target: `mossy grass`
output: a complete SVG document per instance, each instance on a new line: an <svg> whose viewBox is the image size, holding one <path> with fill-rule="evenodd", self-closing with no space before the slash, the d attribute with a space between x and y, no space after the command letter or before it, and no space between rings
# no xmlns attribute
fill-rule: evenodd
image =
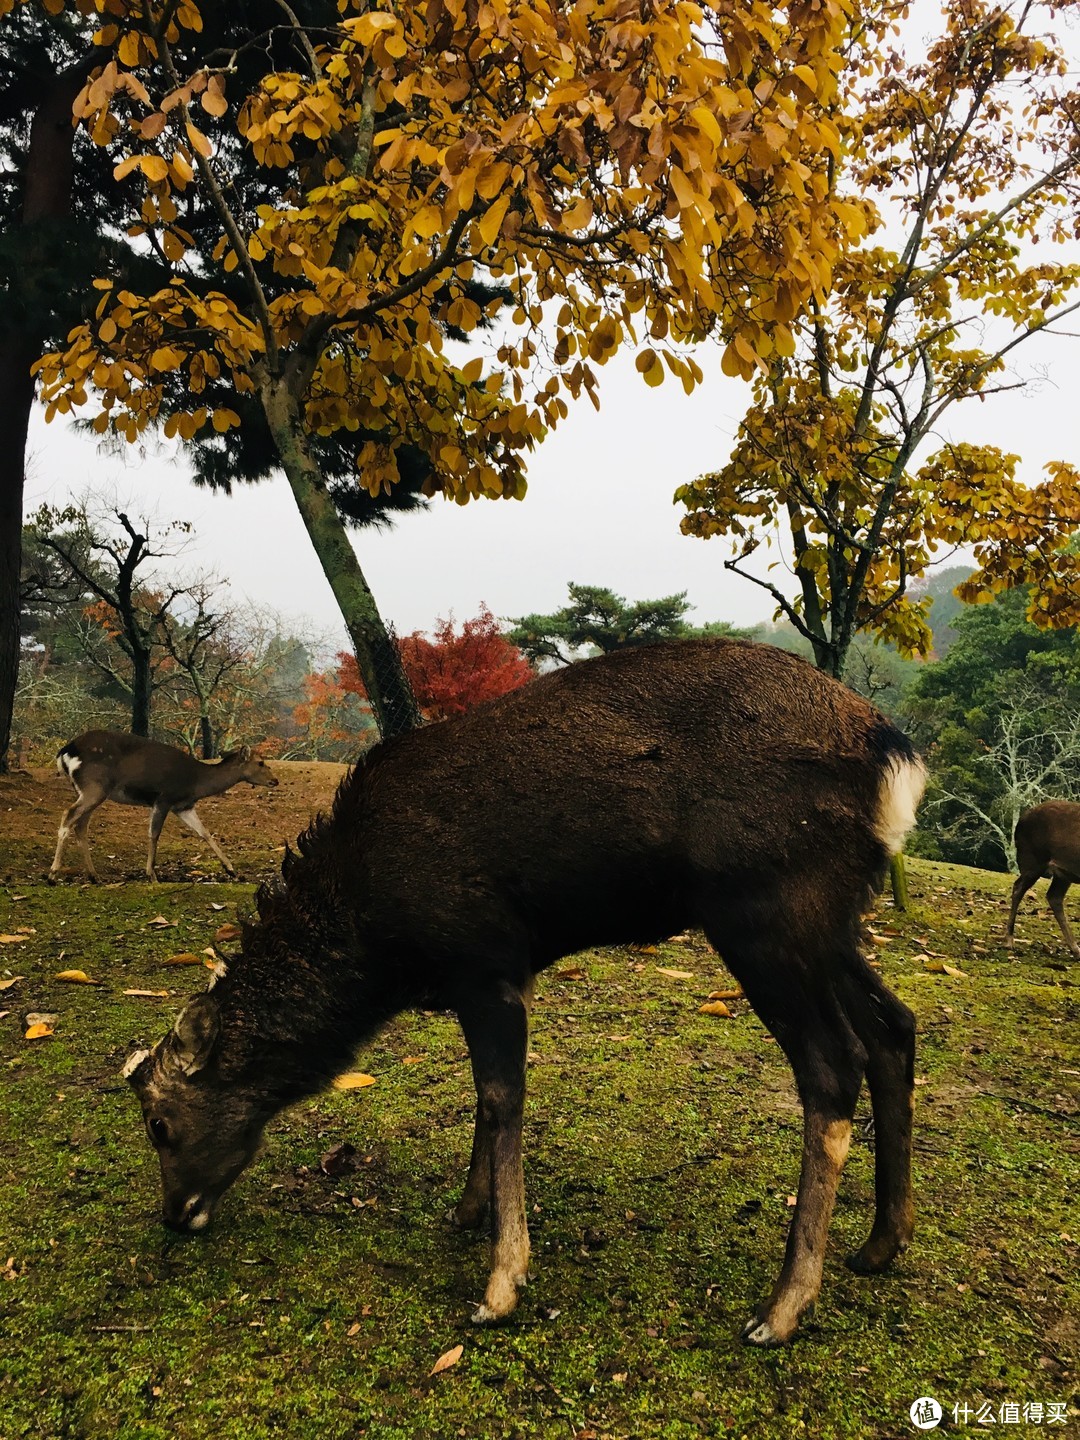
<svg viewBox="0 0 1080 1440"><path fill-rule="evenodd" d="M876 1437L912 1434L908 1406L921 1394L952 1404L1065 1403L1074 1434L1080 1410L1080 969L1069 961L1039 896L1024 906L1015 958L1001 944L1008 878L909 860L910 910L898 916L884 898L874 923L883 975L919 1017L916 1241L891 1274L866 1280L847 1271L841 1257L862 1240L871 1220L873 1135L865 1096L837 1210L820 1307L791 1349L762 1353L739 1345L739 1328L776 1274L795 1187L802 1125L787 1063L742 1001L730 1020L698 1013L710 991L732 983L699 936L652 951L593 951L557 967L540 981L530 1063L526 1169L535 1278L510 1323L482 1331L468 1323L487 1271L484 1238L457 1233L445 1219L463 1182L474 1110L469 1068L457 1024L441 1014L402 1016L357 1061L378 1083L304 1103L272 1125L265 1153L237 1184L205 1239L169 1238L157 1222L157 1169L120 1067L135 1042L153 1043L207 971L162 964L171 954L212 946L215 928L251 899L247 885L23 886L0 897L0 930L34 932L0 950L0 969L25 977L0 992L0 1289L0 1440L210 1440L489 1437ZM24 1041L22 1019L29 1010L58 1013L53 1037ZM319 1157L346 1140L357 1150L351 1166L327 1176ZM65 968L85 970L98 988L54 979ZM436 1358L461 1344L461 1359L433 1378ZM123 994L125 990L170 991L164 999Z"/></svg>

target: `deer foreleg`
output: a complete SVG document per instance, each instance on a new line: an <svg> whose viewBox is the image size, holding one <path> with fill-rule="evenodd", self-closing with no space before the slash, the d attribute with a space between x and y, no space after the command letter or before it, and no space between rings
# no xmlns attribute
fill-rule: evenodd
<svg viewBox="0 0 1080 1440"><path fill-rule="evenodd" d="M231 862L215 838L206 828L197 814L195 809L192 805L189 809L176 811L177 817L194 833L206 842L230 876L235 876L236 872Z"/></svg>
<svg viewBox="0 0 1080 1440"><path fill-rule="evenodd" d="M510 1314L517 1304L518 1291L528 1280L529 1240L526 1218L522 1161L522 1134L528 1025L527 1003L521 988L504 981L497 995L470 993L457 1007L470 1052L478 1099L479 1127L489 1138L480 1142L480 1169L473 1186L478 1190L483 1169L488 1170L492 1223L491 1271L483 1300L472 1317L477 1323L500 1319ZM483 1165L483 1145L491 1146L487 1165Z"/></svg>
<svg viewBox="0 0 1080 1440"><path fill-rule="evenodd" d="M1047 900L1067 946L1075 957L1080 958L1080 950L1069 924L1064 907L1064 900L1073 880L1055 872L1053 865L1050 866L1052 878L1047 894Z"/></svg>

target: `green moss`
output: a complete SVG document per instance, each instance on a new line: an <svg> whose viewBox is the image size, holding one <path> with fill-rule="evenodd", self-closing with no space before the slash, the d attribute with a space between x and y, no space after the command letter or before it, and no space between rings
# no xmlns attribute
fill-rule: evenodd
<svg viewBox="0 0 1080 1440"><path fill-rule="evenodd" d="M403 1016L362 1056L376 1086L324 1096L283 1116L204 1240L170 1239L156 1222L156 1167L119 1068L134 1042L153 1042L206 972L160 963L178 950L201 951L246 887L24 888L25 898L0 905L0 929L36 931L0 956L24 980L0 993L0 1060L5 1110L0 1138L0 1298L0 1437L158 1440L518 1437L885 1436L908 1434L911 1400L1076 1402L1080 1297L1080 983L1038 901L1025 908L1015 960L1000 945L1008 878L910 861L911 911L878 914L883 974L919 1016L918 1239L891 1275L868 1280L847 1272L841 1255L864 1237L873 1206L872 1137L865 1101L838 1205L820 1309L791 1349L763 1354L740 1346L737 1330L778 1269L798 1168L800 1118L787 1064L743 1003L731 1021L699 1015L698 1005L728 978L703 944L592 953L542 978L534 1023L526 1143L535 1279L513 1320L495 1331L474 1330L467 1318L484 1285L487 1245L446 1224L468 1160L473 1101L464 1044L446 1016ZM357 1146L358 1166L332 1178L319 1170L319 1156L343 1139ZM28 1009L60 1013L54 1038L26 1043L19 1020ZM53 977L63 967L83 968L103 987L68 986ZM428 1378L437 1356L459 1343L464 1355L445 1375ZM963 977L928 971L925 951L963 970ZM171 990L164 1000L123 995L124 989ZM694 972L693 981L658 974L657 966ZM148 927L159 912L177 926Z"/></svg>

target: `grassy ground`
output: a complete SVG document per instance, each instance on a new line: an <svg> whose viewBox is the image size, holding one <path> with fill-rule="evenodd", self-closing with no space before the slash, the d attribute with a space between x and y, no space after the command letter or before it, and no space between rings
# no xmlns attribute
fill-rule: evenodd
<svg viewBox="0 0 1080 1440"><path fill-rule="evenodd" d="M205 1239L169 1239L156 1221L157 1171L119 1067L135 1042L153 1043L207 972L162 964L174 952L203 950L251 887L201 884L91 888L20 883L0 895L0 931L24 936L0 949L0 975L23 977L0 992L0 1385L0 1440L204 1440L507 1437L902 1436L914 1434L907 1409L921 1394L973 1408L986 1403L1068 1407L1054 1433L1078 1433L1080 1390L1080 967L1068 964L1040 901L1028 900L1015 961L1000 945L1006 877L911 862L913 911L897 918L884 903L876 920L883 974L918 1014L917 1241L892 1274L869 1280L848 1273L840 1257L863 1238L872 1212L872 1134L864 1104L839 1203L820 1307L794 1347L778 1353L743 1349L737 1330L777 1272L797 1174L801 1123L785 1060L743 1003L730 1020L698 1014L700 1003L727 978L702 941L587 954L542 978L536 1011L526 1137L535 1278L517 1315L500 1329L474 1330L467 1316L483 1290L487 1247L446 1224L468 1157L473 1101L462 1039L445 1015L402 1017L360 1061L378 1083L301 1105L273 1126L265 1154L238 1183ZM33 1010L58 1014L53 1037L25 1041L23 1018ZM319 1157L345 1140L357 1148L354 1166L327 1176ZM84 969L99 988L57 981L63 968ZM432 1378L436 1358L461 1344L461 1359Z"/></svg>

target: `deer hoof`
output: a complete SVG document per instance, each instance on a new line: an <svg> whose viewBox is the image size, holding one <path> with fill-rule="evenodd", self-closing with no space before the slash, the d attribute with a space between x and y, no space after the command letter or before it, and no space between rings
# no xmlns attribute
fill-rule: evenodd
<svg viewBox="0 0 1080 1440"><path fill-rule="evenodd" d="M58 873L51 871L46 874L46 882L50 885L56 885L58 882Z"/></svg>
<svg viewBox="0 0 1080 1440"><path fill-rule="evenodd" d="M785 1343L785 1339L777 1335L768 1321L760 1319L755 1315L744 1327L740 1336L746 1344L762 1348L775 1347Z"/></svg>
<svg viewBox="0 0 1080 1440"><path fill-rule="evenodd" d="M477 1206L461 1203L447 1211L447 1218L456 1228L464 1230L475 1230L482 1227L487 1217L489 1206L485 1203Z"/></svg>

